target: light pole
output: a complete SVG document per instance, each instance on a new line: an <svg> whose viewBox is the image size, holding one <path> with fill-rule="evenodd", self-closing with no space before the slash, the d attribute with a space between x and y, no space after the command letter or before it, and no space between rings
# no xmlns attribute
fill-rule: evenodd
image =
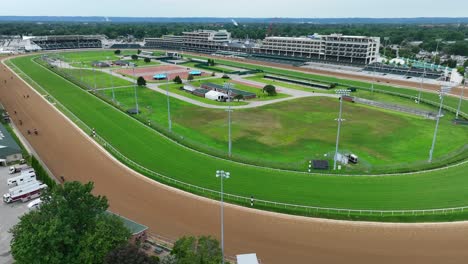
<svg viewBox="0 0 468 264"><path fill-rule="evenodd" d="M334 159L334 170L336 170L336 169L338 154L339 139L341 126L342 118L342 108L343 96L347 96L350 94L350 90L344 89L345 90L341 89L340 90L336 90L336 92L339 96L340 105L339 116L337 120L338 122L338 127L336 141L336 145Z"/></svg>
<svg viewBox="0 0 468 264"><path fill-rule="evenodd" d="M112 100L115 104L115 96L114 85L113 80L112 71L113 70L109 69L109 73L111 85L112 93Z"/></svg>
<svg viewBox="0 0 468 264"><path fill-rule="evenodd" d="M374 92L375 77L375 64L373 67L372 78L373 76L372 82L371 89L372 95Z"/></svg>
<svg viewBox="0 0 468 264"><path fill-rule="evenodd" d="M458 105L456 115L456 119L458 119L459 114L462 102L463 101L464 91L466 87L467 77L466 79L467 75L468 67L466 67L465 70L464 78L464 82L462 90L460 94L459 102Z"/></svg>
<svg viewBox="0 0 468 264"><path fill-rule="evenodd" d="M419 104L420 102L422 91L423 89L424 79L426 75L426 69L424 65L424 70L421 80L420 87L418 95L417 103Z"/></svg>
<svg viewBox="0 0 468 264"><path fill-rule="evenodd" d="M172 131L172 124L170 112L170 107L169 90L169 75L170 74L166 73L166 94L167 98L168 116L168 127L170 134Z"/></svg>
<svg viewBox="0 0 468 264"><path fill-rule="evenodd" d="M442 116L443 96L447 93L449 93L452 87L446 86L444 87L442 87L439 93L440 101L439 111L437 117L435 130L434 132L432 144L431 148L429 152L429 157L428 162L431 163L433 158L433 153L435 145L436 139L439 123L440 117Z"/></svg>
<svg viewBox="0 0 468 264"><path fill-rule="evenodd" d="M95 67L93 67L94 82L94 90L98 89L97 88L96 74Z"/></svg>
<svg viewBox="0 0 468 264"><path fill-rule="evenodd" d="M225 82L224 87L227 91L229 103L228 101L228 109L226 110L228 113L228 157L231 157L232 155L232 148L231 129L231 115L232 111L231 106L231 94L232 84L230 83L226 83Z"/></svg>
<svg viewBox="0 0 468 264"><path fill-rule="evenodd" d="M133 65L133 69L134 85L135 100L136 108L136 114L139 114L138 97L137 96L137 80L135 74L135 65Z"/></svg>
<svg viewBox="0 0 468 264"><path fill-rule="evenodd" d="M216 173L216 177L219 178L220 178L221 184L221 199L220 197L221 203L221 239L222 259L222 263L224 264L224 211L223 206L224 202L223 197L223 179L227 179L230 177L230 173L222 170L217 170Z"/></svg>
<svg viewBox="0 0 468 264"><path fill-rule="evenodd" d="M438 52L439 44L442 40L443 39L440 38L436 39L437 43L436 50L433 62L435 65L435 60L438 55Z"/></svg>

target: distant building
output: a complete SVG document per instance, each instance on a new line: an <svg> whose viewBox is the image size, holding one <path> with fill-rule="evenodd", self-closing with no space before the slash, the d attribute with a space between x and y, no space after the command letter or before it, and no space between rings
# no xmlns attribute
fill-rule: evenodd
<svg viewBox="0 0 468 264"><path fill-rule="evenodd" d="M103 68L108 67L110 67L110 64L106 63L107 62L96 61L94 62L92 62L92 66L95 67Z"/></svg>
<svg viewBox="0 0 468 264"><path fill-rule="evenodd" d="M345 36L340 34L322 35L315 34L307 37L268 37L264 39L259 49L254 49L255 53L267 54L288 57L299 57L340 63L361 64L368 64L377 60L380 46L380 38L376 37L354 36Z"/></svg>
<svg viewBox="0 0 468 264"><path fill-rule="evenodd" d="M201 88L211 91L215 91L220 92L227 95L229 92L224 86L216 84L210 83L203 83L201 86ZM239 94L243 95L244 99L251 99L256 98L256 94L254 93L244 91L232 88L233 89L230 89L230 95L232 98Z"/></svg>
<svg viewBox="0 0 468 264"><path fill-rule="evenodd" d="M7 130L4 126L4 125L0 123L0 166L6 166L8 163L18 161L22 159L22 151L21 149L12 136Z"/></svg>
<svg viewBox="0 0 468 264"><path fill-rule="evenodd" d="M252 56L256 57L264 55L281 58L295 58L296 60L300 58L304 61L321 61L332 62L342 64L368 64L376 61L379 53L380 45L380 37L354 36L347 36L339 34L323 35L316 34L302 37L287 37L273 36L267 37L262 41L260 45L249 41L241 42L231 39L231 34L224 30L215 31L211 30L198 30L191 32L183 32L182 36L167 35L160 38L149 38L145 39L145 48L156 48L176 50L184 50L205 53L235 54L239 56Z"/></svg>

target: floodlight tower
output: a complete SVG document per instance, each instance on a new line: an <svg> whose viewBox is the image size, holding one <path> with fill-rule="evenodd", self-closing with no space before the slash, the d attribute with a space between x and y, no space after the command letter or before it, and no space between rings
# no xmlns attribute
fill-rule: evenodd
<svg viewBox="0 0 468 264"><path fill-rule="evenodd" d="M342 108L343 96L349 96L350 92L350 90L344 89L339 89L341 90L336 90L336 94L340 95L339 96L340 105L339 116L337 120L338 122L338 127L336 141L336 145L334 159L334 170L336 170L336 169L338 154L339 139L341 126L341 122L343 121L342 116Z"/></svg>
<svg viewBox="0 0 468 264"><path fill-rule="evenodd" d="M228 97L228 109L226 110L228 113L228 157L231 157L232 155L232 148L231 129L231 115L232 111L231 106L231 91L233 84L231 83L226 83L225 82L224 87L227 91Z"/></svg>
<svg viewBox="0 0 468 264"><path fill-rule="evenodd" d="M230 173L226 171L221 170L217 170L216 173L216 177L219 178L220 178L221 184L221 199L220 197L221 203L221 239L222 259L222 263L224 264L224 209L223 188L223 180L225 179L229 179L230 175Z"/></svg>
<svg viewBox="0 0 468 264"><path fill-rule="evenodd" d="M433 62L435 64L436 55L437 57L439 53L438 51L439 45L442 40L441 38L437 38L436 41L437 43L436 50Z"/></svg>
<svg viewBox="0 0 468 264"><path fill-rule="evenodd" d="M172 124L170 111L170 107L169 90L169 75L170 74L166 73L166 93L167 99L168 117L168 129L171 134L172 131Z"/></svg>
<svg viewBox="0 0 468 264"><path fill-rule="evenodd" d="M420 87L418 95L417 103L419 104L421 99L421 96L423 88L424 83L424 79L426 75L426 69L424 64L424 70L421 80Z"/></svg>
<svg viewBox="0 0 468 264"><path fill-rule="evenodd" d="M458 105L456 115L456 119L458 119L459 114L462 102L463 101L464 91L466 88L467 76L468 66L467 68L466 66L464 75L464 79L463 83L464 81L463 87L461 91Z"/></svg>
<svg viewBox="0 0 468 264"><path fill-rule="evenodd" d="M433 153L435 145L438 128L440 119L441 115L442 117L443 96L448 93L449 93L452 88L453 87L447 86L443 86L439 92L440 103L439 110L437 117L435 130L434 132L432 144L431 148L429 152L429 157L428 162L431 163L433 158Z"/></svg>
<svg viewBox="0 0 468 264"><path fill-rule="evenodd" d="M134 84L134 88L135 100L136 110L136 114L139 114L138 98L137 95L137 81L135 73L135 63L133 66L133 70Z"/></svg>

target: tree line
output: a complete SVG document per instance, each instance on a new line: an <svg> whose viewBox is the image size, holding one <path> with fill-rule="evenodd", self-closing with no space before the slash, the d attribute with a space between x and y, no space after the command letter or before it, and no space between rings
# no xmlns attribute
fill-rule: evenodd
<svg viewBox="0 0 468 264"><path fill-rule="evenodd" d="M437 39L442 39L441 50L449 54L468 56L468 24L432 24L428 25L408 24L319 24L303 24L259 23L243 24L236 26L232 24L196 23L74 23L57 22L53 23L32 23L4 22L0 25L0 35L30 35L34 36L53 35L68 35L75 34L82 35L101 34L113 39L120 38L126 38L130 35L138 39L142 39L146 37L160 37L167 34L179 35L183 32L201 29L209 29L214 30L225 29L231 32L233 37L239 39L250 39L255 40L264 39L267 35L286 36L307 36L315 33L322 34L340 33L346 35L359 35L380 37L385 44L393 44L400 45L414 41L423 41L421 48L430 51L435 51L437 47ZM456 42L453 44L443 44L448 42ZM388 41L383 40L388 37Z"/></svg>

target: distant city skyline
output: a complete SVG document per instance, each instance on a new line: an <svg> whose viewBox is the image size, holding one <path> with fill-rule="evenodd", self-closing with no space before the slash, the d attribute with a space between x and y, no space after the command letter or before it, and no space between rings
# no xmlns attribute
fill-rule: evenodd
<svg viewBox="0 0 468 264"><path fill-rule="evenodd" d="M262 0L197 0L140 0L126 1L104 0L82 0L78 1L62 0L17 0L2 2L0 10L0 16L89 16L132 17L250 17L254 18L271 17L312 18L334 18L351 17L384 18L423 17L467 17L468 1L454 0L445 0L442 4L434 4L426 0L394 0L390 1L378 0L295 0L280 1Z"/></svg>

